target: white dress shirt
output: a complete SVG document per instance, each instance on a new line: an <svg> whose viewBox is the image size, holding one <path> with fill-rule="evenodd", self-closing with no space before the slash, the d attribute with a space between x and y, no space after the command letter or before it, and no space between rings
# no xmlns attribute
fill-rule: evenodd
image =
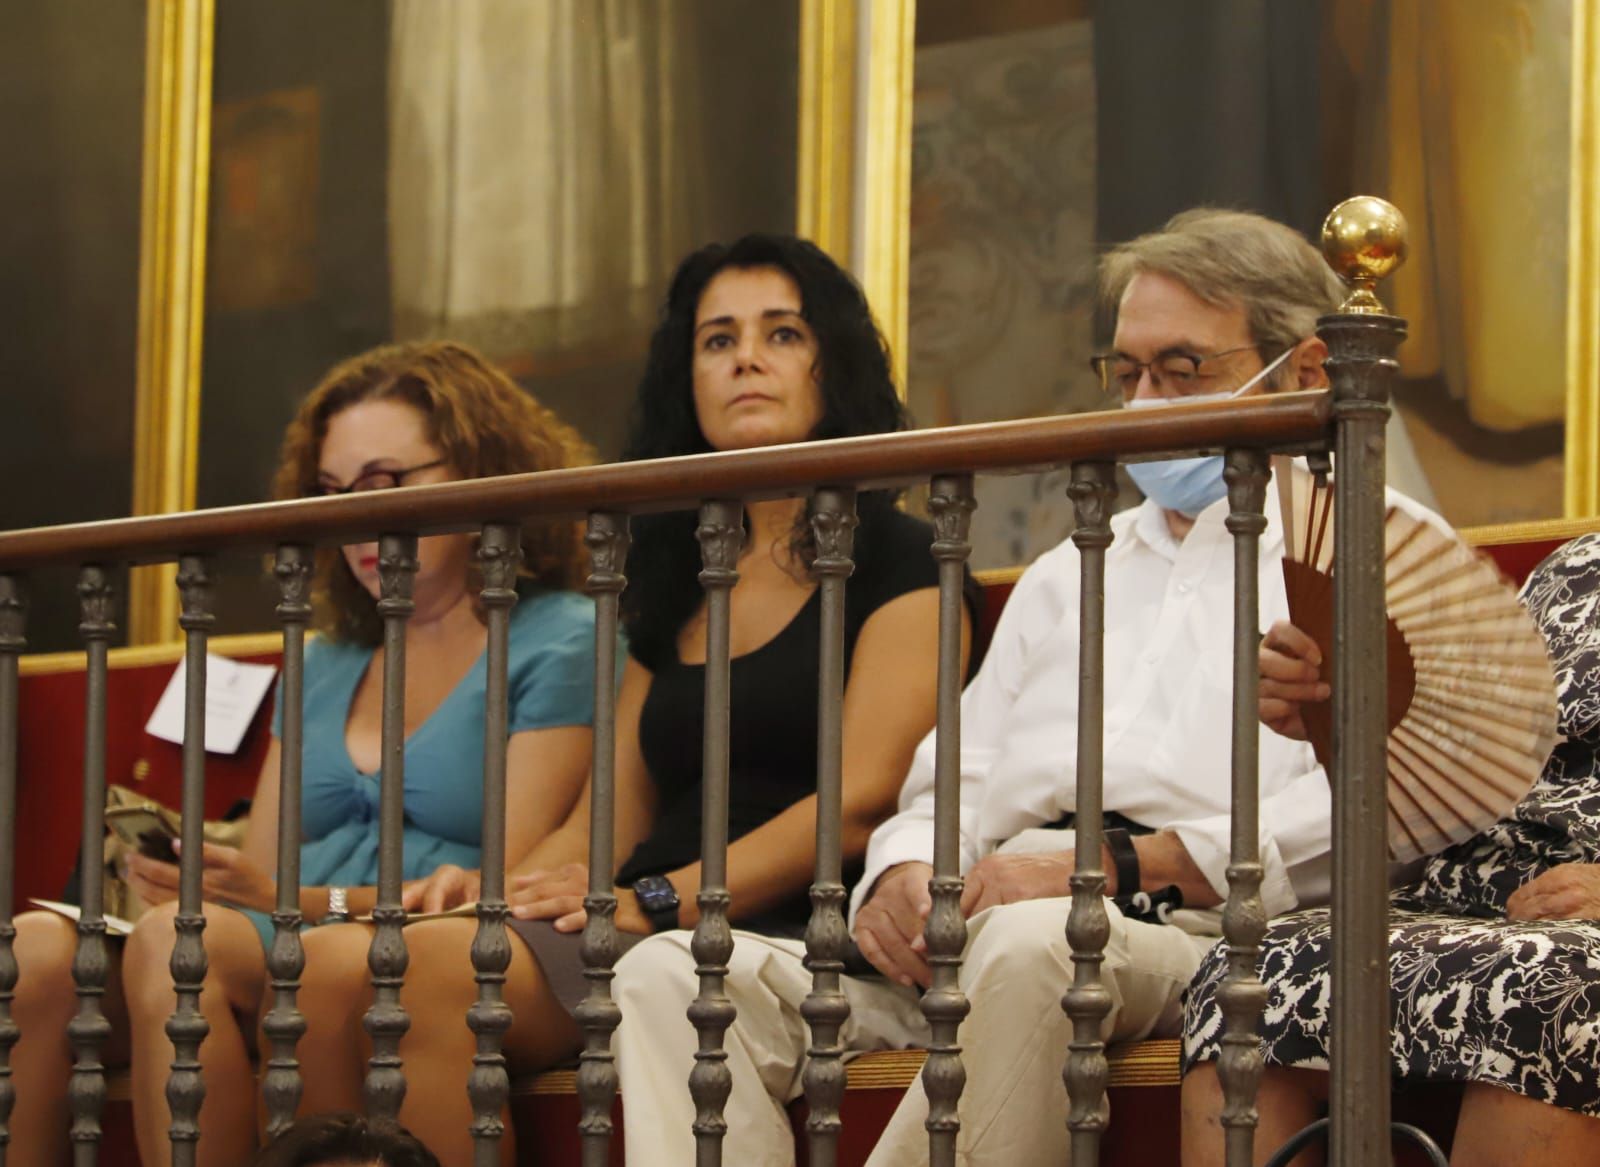
<svg viewBox="0 0 1600 1167"><path fill-rule="evenodd" d="M1161 508L1149 502L1113 517L1105 570L1104 807L1151 828L1173 830L1218 895L1226 898L1230 840L1233 589L1233 537L1225 530L1226 499L1206 508L1182 542L1173 537ZM1055 822L1076 808L1080 555L1070 538L1038 559L1021 577L1003 610L987 656L961 701L961 872L1023 830ZM1264 876L1261 894L1269 915L1328 897L1331 799L1328 782L1310 747L1260 727L1260 839ZM898 813L876 828L868 846L864 876L852 893L851 920L881 873L902 861L932 862L934 731L919 744L901 792ZM1287 616L1277 490L1269 487L1259 563L1261 628ZM1442 519L1390 490L1388 501L1440 526Z"/></svg>

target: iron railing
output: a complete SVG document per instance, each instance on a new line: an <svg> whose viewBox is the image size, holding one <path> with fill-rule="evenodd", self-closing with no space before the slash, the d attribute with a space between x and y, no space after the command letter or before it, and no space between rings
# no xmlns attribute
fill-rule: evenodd
<svg viewBox="0 0 1600 1167"><path fill-rule="evenodd" d="M223 550L274 552L283 633L282 756L277 899L263 1094L272 1130L288 1124L300 1094L296 992L305 957L299 939L300 698L310 556L317 545L378 539L384 645L380 852L366 1100L373 1113L395 1114L405 1093L403 979L407 961L400 893L404 638L418 535L478 529L489 642L481 906L471 960L480 994L468 1017L478 1053L462 1071L474 1105L478 1163L496 1163L509 1082L500 1043L512 1020L500 992L510 957L503 875L507 637L519 520L528 515L587 517L591 593L598 604L590 875L583 949L589 991L578 1015L585 1037L578 1080L585 1165L607 1162L616 1079L609 1046L620 1015L608 988L618 950L612 890L617 609L632 513L697 508L708 614L702 885L693 948L701 989L689 1012L701 1042L690 1078L700 1163L720 1163L729 1083L722 1038L735 1013L722 988L732 947L727 886L728 594L735 580L743 500L810 495L822 607L817 853L807 945L815 986L803 1009L813 1035L805 1073L811 1163L835 1163L844 1079L839 1034L849 1010L839 985L846 942L840 846L840 768L845 589L851 566L855 490L929 483L940 591L934 871L927 941L934 982L922 1002L933 1032L925 1071L931 1163L953 1165L963 1071L958 1029L968 1007L957 980L965 938L957 848L961 581L973 504L972 475L1070 465L1082 575L1077 867L1067 930L1076 970L1062 1002L1073 1023L1065 1065L1074 1164L1098 1162L1107 1074L1102 1023L1110 1003L1099 976L1108 927L1101 860L1104 560L1117 461L1223 449L1235 551L1232 865L1223 927L1231 964L1223 996L1228 1032L1221 1061L1228 1163L1250 1163L1261 1060L1254 1028L1265 997L1254 964L1265 923L1257 826L1257 563L1270 452L1336 451L1337 466L1334 896L1333 1163L1366 1167L1387 1160L1388 1103L1384 855L1383 671L1362 669L1382 647L1384 421L1401 321L1383 315L1339 314L1322 319L1333 388L1142 412L1110 412L815 443L0 534L0 844L14 840L24 574L34 567L78 565L87 657L83 853L98 854L103 831L109 571L122 564L178 560L188 654L181 879L173 973L172 1163L193 1164L205 1088L196 1054L207 1033L195 996L206 969L201 932L200 866L210 559ZM107 968L99 864L86 862L75 978L81 1006L69 1029L77 1060L69 1097L79 1161L93 1163L106 1088L99 1055L109 1030L100 1004ZM14 1094L7 1065L18 1030L9 1008L19 971L12 951L12 869L0 862L0 1149Z"/></svg>

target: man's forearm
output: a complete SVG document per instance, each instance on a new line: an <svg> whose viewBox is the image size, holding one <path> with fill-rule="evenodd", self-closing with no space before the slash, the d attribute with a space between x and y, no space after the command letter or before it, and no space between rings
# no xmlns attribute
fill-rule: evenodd
<svg viewBox="0 0 1600 1167"><path fill-rule="evenodd" d="M1184 907L1205 908L1216 906L1221 900L1176 833L1162 830L1154 834L1136 837L1133 841L1139 860L1141 890L1154 891L1175 884L1182 894Z"/></svg>

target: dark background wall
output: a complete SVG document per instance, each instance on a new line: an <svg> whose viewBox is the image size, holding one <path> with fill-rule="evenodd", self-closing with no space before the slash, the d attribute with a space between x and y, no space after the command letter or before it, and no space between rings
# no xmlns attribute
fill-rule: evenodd
<svg viewBox="0 0 1600 1167"><path fill-rule="evenodd" d="M5 321L0 363L0 529L126 515L131 503L138 297L145 4L140 0L54 0L0 6L0 126L4 126L5 172L0 184L0 318ZM73 571L47 571L30 579L29 648L40 651L75 647L78 614Z"/></svg>
<svg viewBox="0 0 1600 1167"><path fill-rule="evenodd" d="M1329 205L1322 142L1319 41L1324 19L1321 0L1278 3L1273 0L1100 0L1094 7L1099 197L1097 235L1103 241L1121 241L1152 229L1182 209L1205 203L1255 211L1287 223L1315 239Z"/></svg>
<svg viewBox="0 0 1600 1167"><path fill-rule="evenodd" d="M232 0L218 6L215 41L211 191L196 504L207 507L257 502L267 497L282 432L303 395L339 360L391 337L386 215L388 0ZM270 628L275 594L255 558L235 558L219 564L218 631Z"/></svg>

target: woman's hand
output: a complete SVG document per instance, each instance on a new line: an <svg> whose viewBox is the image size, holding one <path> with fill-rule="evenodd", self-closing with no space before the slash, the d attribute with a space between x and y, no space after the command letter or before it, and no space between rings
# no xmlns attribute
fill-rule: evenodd
<svg viewBox="0 0 1600 1167"><path fill-rule="evenodd" d="M269 912L276 906L276 885L272 877L238 849L205 842L202 854L202 899ZM127 883L147 903L155 904L178 898L180 876L178 866L134 852L127 855ZM181 850L181 842L174 840L174 850Z"/></svg>
<svg viewBox="0 0 1600 1167"><path fill-rule="evenodd" d="M1532 880L1512 894L1507 901L1507 918L1513 920L1576 919L1600 919L1600 864L1569 863L1555 867Z"/></svg>
<svg viewBox="0 0 1600 1167"><path fill-rule="evenodd" d="M476 902L480 897L481 877L478 871L465 869L453 864L444 864L425 877L406 882L402 888L401 904L408 913L433 913L447 911L462 905Z"/></svg>
<svg viewBox="0 0 1600 1167"><path fill-rule="evenodd" d="M583 863L570 863L555 871L537 871L514 878L508 899L513 917L520 919L549 919L558 932L576 932L584 927L587 917L583 902L588 890L588 867ZM618 900L615 921L618 931L649 935L653 930L631 890L620 888L615 891Z"/></svg>
<svg viewBox="0 0 1600 1167"><path fill-rule="evenodd" d="M124 854L122 862L122 874L131 892L148 905L154 906L178 898L179 872L176 865L146 856L136 851L130 851Z"/></svg>
<svg viewBox="0 0 1600 1167"><path fill-rule="evenodd" d="M553 871L536 871L514 877L507 895L511 916L520 919L549 919L557 921L558 931L570 931L571 927L562 927L559 922L575 914L583 916L582 902L588 888L588 870L585 864L573 862Z"/></svg>
<svg viewBox="0 0 1600 1167"><path fill-rule="evenodd" d="M1309 636L1287 621L1277 621L1263 637L1259 651L1260 682L1258 706L1260 722L1285 737L1305 741L1308 733L1299 708L1303 703L1327 700L1331 694L1331 687L1320 679L1320 668L1323 658L1319 647Z"/></svg>

